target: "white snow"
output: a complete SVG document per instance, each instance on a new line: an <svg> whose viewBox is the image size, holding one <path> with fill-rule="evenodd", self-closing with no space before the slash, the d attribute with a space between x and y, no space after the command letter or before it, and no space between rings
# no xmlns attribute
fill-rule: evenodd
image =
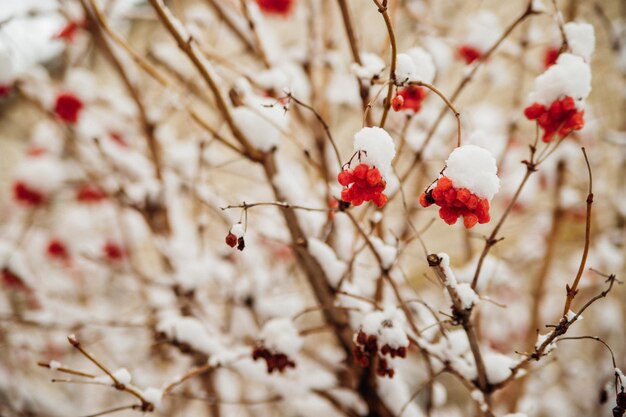
<svg viewBox="0 0 626 417"><path fill-rule="evenodd" d="M238 223L233 224L230 230L230 232L238 238L238 239L244 236L245 231L242 223L238 222Z"/></svg>
<svg viewBox="0 0 626 417"><path fill-rule="evenodd" d="M371 235L370 240L376 251L380 257L383 268L390 268L396 260L397 254L397 250L396 246L387 244L379 238Z"/></svg>
<svg viewBox="0 0 626 417"><path fill-rule="evenodd" d="M380 75L385 68L385 62L377 54L371 53L361 53L360 56L361 61L361 65L353 63L351 67L352 72L359 78L367 80L370 80L375 77Z"/></svg>
<svg viewBox="0 0 626 417"><path fill-rule="evenodd" d="M548 10L542 0L533 0L531 6L532 11L536 13L544 13Z"/></svg>
<svg viewBox="0 0 626 417"><path fill-rule="evenodd" d="M14 172L15 179L22 181L34 189L45 194L51 193L57 190L61 186L64 179L64 167L60 160L49 156L43 155L38 157L28 158L21 163Z"/></svg>
<svg viewBox="0 0 626 417"><path fill-rule="evenodd" d="M501 382L511 376L512 372L511 370L517 363L513 358L494 351L486 351L483 355L484 364L487 376L488 382L492 384L496 384Z"/></svg>
<svg viewBox="0 0 626 417"><path fill-rule="evenodd" d="M308 249L311 254L319 263L327 277L330 285L334 287L338 285L341 279L347 270L347 266L345 262L338 259L334 250L325 243L315 238L308 238Z"/></svg>
<svg viewBox="0 0 626 417"><path fill-rule="evenodd" d="M464 309L471 309L473 305L479 301L479 298L475 291L472 289L470 284L466 283L461 283L456 286L456 291L460 299L462 305Z"/></svg>
<svg viewBox="0 0 626 417"><path fill-rule="evenodd" d="M537 338L537 341L534 348L538 349L541 347L551 334L552 333L548 333L544 334L539 334ZM545 354L549 353L556 348L556 345L554 341L553 342L546 346L546 347L543 353Z"/></svg>
<svg viewBox="0 0 626 417"><path fill-rule="evenodd" d="M582 22L569 22L563 26L569 48L572 54L582 57L586 62L590 62L593 53L595 49L595 38L594 27L590 24Z"/></svg>
<svg viewBox="0 0 626 417"><path fill-rule="evenodd" d="M392 168L391 163L396 154L395 145L392 138L385 130L378 127L365 127L354 135L354 152L361 151L361 162L373 167L377 167L384 179L391 174Z"/></svg>
<svg viewBox="0 0 626 417"><path fill-rule="evenodd" d="M251 94L245 97L245 105L237 107L232 110L232 115L235 122L241 131L252 146L261 151L267 152L279 145L282 132L286 127L288 119L285 111L281 105L277 103L276 99L258 96Z"/></svg>
<svg viewBox="0 0 626 417"><path fill-rule="evenodd" d="M486 10L481 10L468 17L467 16L468 28L467 32L462 40L462 44L469 45L475 48L481 52L486 52L498 39L501 36L502 32L501 26L498 18L494 13Z"/></svg>
<svg viewBox="0 0 626 417"><path fill-rule="evenodd" d="M497 175L497 168L495 159L490 152L475 145L465 145L455 149L449 156L446 162L446 167L444 174L452 181L454 188L466 188L479 197L491 200L498 191L500 186L500 181Z"/></svg>
<svg viewBox="0 0 626 417"><path fill-rule="evenodd" d="M121 368L111 373L119 383L126 385L130 384L132 377L131 379L131 375L129 372L126 368Z"/></svg>
<svg viewBox="0 0 626 417"><path fill-rule="evenodd" d="M291 357L298 353L298 352L302 346L302 340L297 329L294 325L292 320L287 318L277 318L269 321L264 325L261 331L260 336L264 346L270 350L277 352L283 353Z"/></svg>
<svg viewBox="0 0 626 417"><path fill-rule="evenodd" d="M567 53L563 53L559 57L556 63L535 79L534 89L529 96L529 101L532 103L537 102L548 106L555 100L568 96L573 97L579 110L584 108L585 100L591 91L591 71L589 66L581 57Z"/></svg>
<svg viewBox="0 0 626 417"><path fill-rule="evenodd" d="M409 343L408 337L403 329L404 317L403 313L397 307L389 307L382 311L374 311L366 314L361 323L361 328L363 332L369 335L376 335L380 346L387 344L394 349L401 347L407 347Z"/></svg>
<svg viewBox="0 0 626 417"><path fill-rule="evenodd" d="M396 59L396 84L401 85L411 82L421 81L427 83L432 83L435 76L436 70L432 56L427 51L420 47L410 48L406 53L397 54Z"/></svg>
<svg viewBox="0 0 626 417"><path fill-rule="evenodd" d="M50 360L52 361L49 361L48 365L51 370L56 370L63 366L62 365L60 362L54 360Z"/></svg>
<svg viewBox="0 0 626 417"><path fill-rule="evenodd" d="M153 404L157 409L160 407L163 395L163 390L157 388L151 387L147 387L149 388L144 389L141 393L145 400Z"/></svg>

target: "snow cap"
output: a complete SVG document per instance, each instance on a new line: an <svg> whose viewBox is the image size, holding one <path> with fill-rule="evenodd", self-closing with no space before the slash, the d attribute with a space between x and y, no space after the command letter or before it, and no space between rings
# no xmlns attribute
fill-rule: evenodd
<svg viewBox="0 0 626 417"><path fill-rule="evenodd" d="M473 145L465 145L455 149L449 156L446 162L445 176L449 178L455 188L466 188L479 197L491 200L498 191L500 186L500 181L497 175L497 168L495 159L490 152L483 148Z"/></svg>
<svg viewBox="0 0 626 417"><path fill-rule="evenodd" d="M578 109L583 109L585 100L591 91L591 71L589 65L579 56L568 53L563 53L559 57L556 63L535 79L534 91L530 93L529 98L531 103L538 103L548 106L554 101L568 96L574 99Z"/></svg>
<svg viewBox="0 0 626 417"><path fill-rule="evenodd" d="M377 127L365 127L355 134L354 139L354 152L362 151L360 158L361 162L374 167L378 168L384 178L391 174L391 163L396 154L395 145L392 138L384 129Z"/></svg>
<svg viewBox="0 0 626 417"><path fill-rule="evenodd" d="M427 83L432 83L436 72L436 68L432 56L427 51L420 47L410 48L406 53L398 54L396 58L396 80L398 84L404 84L409 82L420 81Z"/></svg>
<svg viewBox="0 0 626 417"><path fill-rule="evenodd" d="M572 54L582 57L586 62L590 62L593 53L595 49L595 38L594 27L590 24L582 22L569 22L563 26L569 48Z"/></svg>

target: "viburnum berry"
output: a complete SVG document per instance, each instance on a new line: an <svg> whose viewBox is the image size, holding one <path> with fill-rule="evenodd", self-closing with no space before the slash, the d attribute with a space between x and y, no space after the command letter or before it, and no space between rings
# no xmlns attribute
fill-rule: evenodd
<svg viewBox="0 0 626 417"><path fill-rule="evenodd" d="M267 372L272 374L275 370L282 373L286 368L295 368L296 365L294 361L289 358L288 356L283 353L273 353L268 349L264 347L260 346L254 348L252 355L253 360L264 359L266 363L267 367Z"/></svg>
<svg viewBox="0 0 626 417"><path fill-rule="evenodd" d="M409 110L416 112L420 111L423 100L426 98L427 92L425 88L414 85L409 85L406 87L398 89L396 96L392 99L391 104L394 111Z"/></svg>
<svg viewBox="0 0 626 417"><path fill-rule="evenodd" d="M581 130L584 126L584 110L579 110L576 106L575 100L569 96L566 97L553 101L549 107L537 102L530 105L524 110L524 115L530 120L536 120L539 126L543 129L544 133L542 139L546 143L551 142L556 134L561 138L566 136L573 131Z"/></svg>
<svg viewBox="0 0 626 417"><path fill-rule="evenodd" d="M46 251L47 255L54 259L66 261L70 260L70 255L65 243L58 239L52 239L48 244Z"/></svg>
<svg viewBox="0 0 626 417"><path fill-rule="evenodd" d="M456 149L451 153L446 162L445 174L439 177L434 188L429 189L420 195L420 204L424 207L428 207L434 204L440 207L439 215L449 225L455 224L459 217L463 217L465 227L469 229L478 223L482 224L490 221L490 201L499 188L499 181L495 159L487 150L474 145L466 145Z"/></svg>
<svg viewBox="0 0 626 417"><path fill-rule="evenodd" d="M368 166L362 162L353 169L346 168L338 174L337 178L340 185L349 188L344 188L341 193L341 197L342 201L358 206L367 201L371 201L381 209L389 199L383 192L386 186L386 183L377 167Z"/></svg>
<svg viewBox="0 0 626 417"><path fill-rule="evenodd" d="M61 40L67 43L72 43L78 33L79 29L85 26L84 22L69 21L59 32L53 35L52 39L56 39Z"/></svg>
<svg viewBox="0 0 626 417"><path fill-rule="evenodd" d="M85 184L76 190L76 199L81 202L86 203L97 203L105 199L106 195L103 190L98 187L94 185L89 184Z"/></svg>
<svg viewBox="0 0 626 417"><path fill-rule="evenodd" d="M544 58L544 66L546 69L550 67L555 64L560 54L560 48L555 47L551 47L545 50L543 60Z"/></svg>
<svg viewBox="0 0 626 417"><path fill-rule="evenodd" d="M12 90L12 86L7 84L0 84L0 98L6 97L10 94Z"/></svg>
<svg viewBox="0 0 626 417"><path fill-rule="evenodd" d="M449 225L455 224L459 217L463 217L464 221L464 226L469 229L473 227L476 223L484 224L490 221L490 216L489 211L490 205L487 199L478 197L466 188L461 188L457 189L453 187L452 182L449 178L443 176L438 179L437 184L434 188L424 193L420 197L420 204L425 207L435 204L441 207L439 213L441 218Z"/></svg>
<svg viewBox="0 0 626 417"><path fill-rule="evenodd" d="M469 45L462 45L457 49L458 54L468 65L472 63L481 57L482 53L477 49Z"/></svg>
<svg viewBox="0 0 626 417"><path fill-rule="evenodd" d="M68 123L77 123L80 111L83 109L84 105L82 101L77 97L70 93L62 93L57 96L54 110L56 115L62 120Z"/></svg>
<svg viewBox="0 0 626 417"><path fill-rule="evenodd" d="M295 0L256 0L257 3L262 12L269 14L288 16L290 13L294 4Z"/></svg>
<svg viewBox="0 0 626 417"><path fill-rule="evenodd" d="M384 311L376 311L366 315L360 329L354 338L355 345L353 352L356 361L360 366L365 367L369 366L372 361L377 361L377 375L382 377L389 376L391 379L394 375L394 370L389 365L387 357L396 358L405 358L407 355L409 343L407 336L402 329L397 317L396 309L389 309Z"/></svg>
<svg viewBox="0 0 626 417"><path fill-rule="evenodd" d="M225 243L232 248L234 248L237 244L237 237L231 232L229 232L226 237L225 239Z"/></svg>
<svg viewBox="0 0 626 417"><path fill-rule="evenodd" d="M14 198L17 202L27 206L33 207L38 206L46 202L46 197L44 193L32 188L24 182L20 181L16 181L13 185L13 192Z"/></svg>
<svg viewBox="0 0 626 417"><path fill-rule="evenodd" d="M255 361L259 359L265 359L268 374L275 371L282 372L287 368L295 368L296 364L293 359L303 344L299 331L294 325L292 320L288 318L275 318L266 322L261 330L257 344L252 353L252 357Z"/></svg>
<svg viewBox="0 0 626 417"><path fill-rule="evenodd" d="M243 251L245 247L245 243L244 236L245 229L241 223L235 223L231 228L225 239L225 243L232 248L237 247L238 250Z"/></svg>
<svg viewBox="0 0 626 417"><path fill-rule="evenodd" d="M125 254L124 250L121 246L116 243L111 241L107 241L102 248L105 256L109 261L114 262L119 262L124 258Z"/></svg>

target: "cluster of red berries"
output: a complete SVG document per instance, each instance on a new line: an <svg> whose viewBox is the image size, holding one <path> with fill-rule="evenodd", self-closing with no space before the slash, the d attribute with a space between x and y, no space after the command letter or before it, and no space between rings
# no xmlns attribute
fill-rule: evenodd
<svg viewBox="0 0 626 417"><path fill-rule="evenodd" d="M359 206L365 201L372 201L377 207L381 208L388 202L388 197L383 192L386 186L386 183L377 167L370 167L362 162L352 170L348 168L338 174L338 181L340 185L349 188L344 188L341 193L341 197L342 201L351 203L355 206Z"/></svg>
<svg viewBox="0 0 626 417"><path fill-rule="evenodd" d="M39 206L44 203L46 199L45 195L41 192L30 187L24 182L20 181L16 181L13 185L13 191L14 199L18 202L26 206L33 207Z"/></svg>
<svg viewBox="0 0 626 417"><path fill-rule="evenodd" d="M371 358L378 357L376 373L381 377L389 376L392 379L395 373L394 369L389 367L387 359L383 356L387 355L393 358L398 357L405 358L407 354L406 347L393 348L387 344L383 345L379 351L378 344L378 340L377 336L368 334L360 330L355 340L356 345L353 351L357 363L363 367L369 366Z"/></svg>
<svg viewBox="0 0 626 417"><path fill-rule="evenodd" d="M267 372L272 374L275 370L282 373L287 367L295 368L296 364L286 354L273 352L262 346L258 347L255 347L252 353L253 360L264 359L266 363L267 367Z"/></svg>
<svg viewBox="0 0 626 417"><path fill-rule="evenodd" d="M490 206L489 201L474 194L466 188L454 188L452 182L448 177L443 176L438 179L436 186L432 189L420 195L420 203L424 208L436 203L440 208L439 215L449 225L455 224L459 217L462 216L464 221L464 226L469 229L477 223L483 224L489 222L490 218L489 210Z"/></svg>
<svg viewBox="0 0 626 417"><path fill-rule="evenodd" d="M294 0L256 0L259 7L264 13L271 14L287 16L290 13L294 3Z"/></svg>
<svg viewBox="0 0 626 417"><path fill-rule="evenodd" d="M54 110L55 114L62 120L68 123L76 123L78 119L80 111L83 109L84 105L82 101L77 97L70 93L62 93L57 96Z"/></svg>
<svg viewBox="0 0 626 417"><path fill-rule="evenodd" d="M427 92L425 88L414 85L409 85L409 86L399 89L391 102L392 108L397 112L403 110L412 110L417 113L421 108L422 102L426 98Z"/></svg>
<svg viewBox="0 0 626 417"><path fill-rule="evenodd" d="M546 49L544 53L544 64L545 68L548 68L555 64L560 54L560 48L551 47L547 49Z"/></svg>
<svg viewBox="0 0 626 417"><path fill-rule="evenodd" d="M457 51L459 55L468 65L472 63L481 57L482 53L477 49L469 45L461 45Z"/></svg>
<svg viewBox="0 0 626 417"><path fill-rule="evenodd" d="M551 141L556 133L561 137L564 137L573 131L580 130L584 127L584 111L577 109L574 99L570 95L559 100L553 101L549 108L542 104L538 103L534 103L526 108L524 111L525 116L530 120L536 120L539 125L544 131L542 139L546 143Z"/></svg>

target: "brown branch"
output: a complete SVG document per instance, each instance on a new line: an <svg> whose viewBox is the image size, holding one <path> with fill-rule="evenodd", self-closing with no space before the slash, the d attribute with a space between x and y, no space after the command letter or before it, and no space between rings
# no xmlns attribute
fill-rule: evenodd
<svg viewBox="0 0 626 417"><path fill-rule="evenodd" d="M383 104L383 113L378 127L384 128L387 117L391 104L393 89L395 85L396 77L395 70L396 72L397 48L395 35L392 22L387 7L387 0L377 0L373 0L378 8L378 10L383 16L388 33L391 46L391 62L389 76L389 82L387 95Z"/></svg>
<svg viewBox="0 0 626 417"><path fill-rule="evenodd" d="M463 328L467 336L472 353L475 361L477 372L477 377L478 387L486 396L489 392L490 388L488 383L486 370L483 358L480 350L477 333L471 320L471 315L473 308L466 309L462 304L455 288L449 283L452 277L447 277L445 270L441 265L442 260L437 254L430 254L427 259L428 264L438 276L446 288L453 303L453 314Z"/></svg>
<svg viewBox="0 0 626 417"><path fill-rule="evenodd" d="M217 108L229 127L233 135L244 148L247 154L252 160L259 161L263 160L263 153L253 148L234 121L230 109L215 80L208 62L202 58L201 52L198 49L193 38L182 31L180 24L171 13L169 9L164 5L163 0L149 0L151 5L156 11L159 18L176 41L178 46L189 58L209 87L213 94L216 102Z"/></svg>
<svg viewBox="0 0 626 417"><path fill-rule="evenodd" d="M588 158L584 146L582 150L585 160L589 177L589 187L586 201L587 205L586 214L585 239L583 252L578 271L574 281L571 287L566 284L566 292L567 294L563 312L563 316L565 317L570 309L571 304L578 292L578 286L585 268L590 245L591 221L591 212L593 200L592 173Z"/></svg>

